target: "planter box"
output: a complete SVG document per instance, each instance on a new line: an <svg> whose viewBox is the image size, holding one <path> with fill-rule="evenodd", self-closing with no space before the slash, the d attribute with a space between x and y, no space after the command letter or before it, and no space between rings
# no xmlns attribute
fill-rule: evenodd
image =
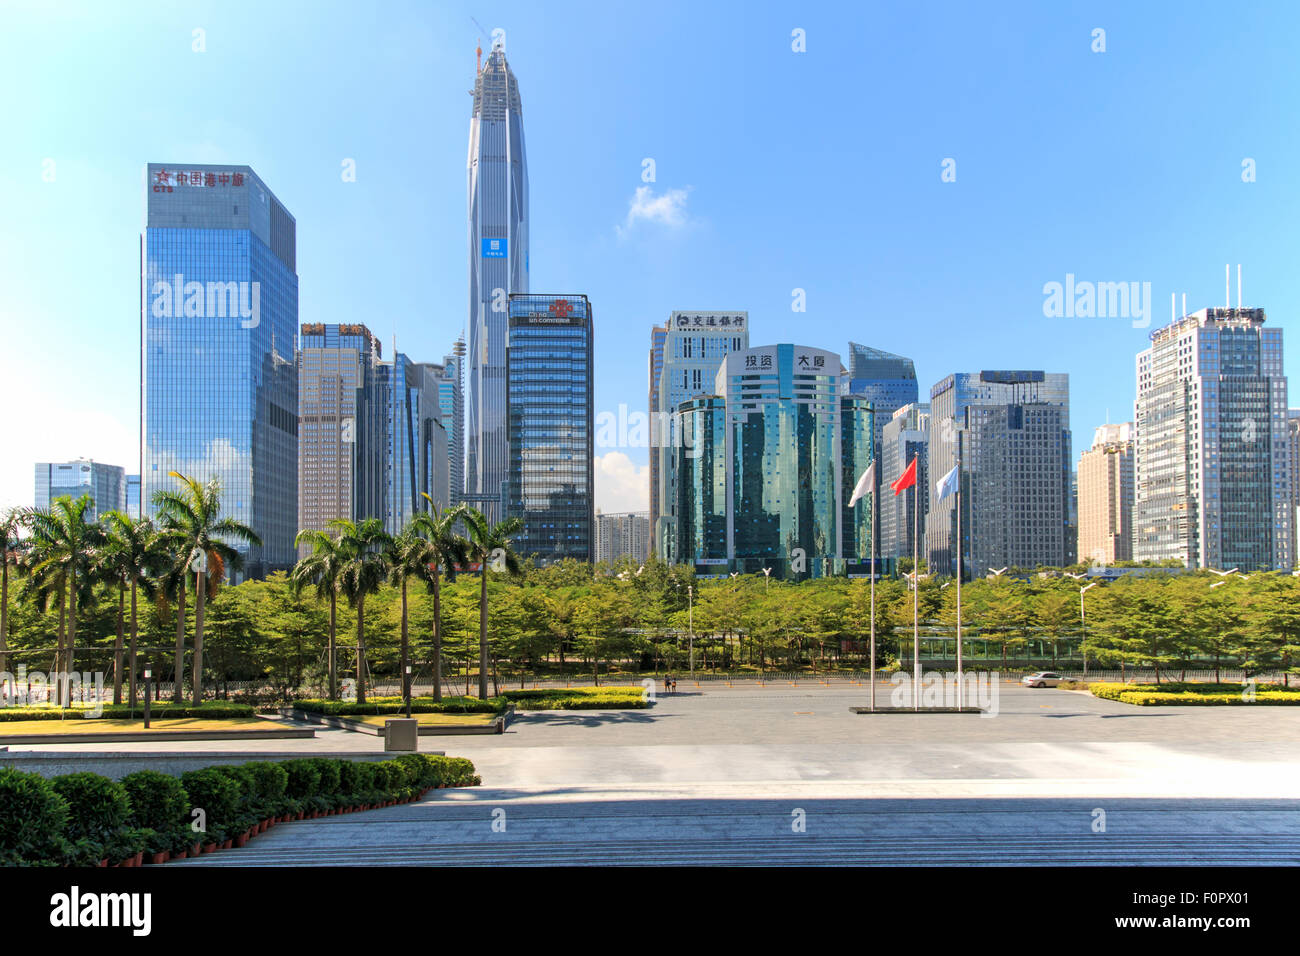
<svg viewBox="0 0 1300 956"><path fill-rule="evenodd" d="M206 854L214 852L218 849L218 844L213 843L202 844L201 851L202 853Z"/></svg>
<svg viewBox="0 0 1300 956"><path fill-rule="evenodd" d="M164 851L151 854L149 862L153 865L157 865L167 863L170 858L170 851Z"/></svg>

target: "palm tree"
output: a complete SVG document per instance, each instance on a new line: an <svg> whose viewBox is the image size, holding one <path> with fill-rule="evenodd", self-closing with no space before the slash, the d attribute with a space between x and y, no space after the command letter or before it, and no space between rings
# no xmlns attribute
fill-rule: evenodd
<svg viewBox="0 0 1300 956"><path fill-rule="evenodd" d="M114 704L121 703L125 592L129 586L131 602L130 622L128 698L131 708L135 707L137 700L137 683L138 591L151 599L157 591L153 576L161 569L164 557L159 537L151 519L146 517L134 519L124 512L114 510L104 516L107 540L101 567L118 588L118 606L116 639L114 651Z"/></svg>
<svg viewBox="0 0 1300 956"><path fill-rule="evenodd" d="M488 656L487 635L488 609L487 586L489 564L497 563L512 573L518 573L522 566L519 558L511 548L511 539L523 529L523 521L517 517L511 517L493 525L479 510L468 508L461 514L468 532L467 559L480 564L480 632L479 665L479 695L481 699L488 699L487 684Z"/></svg>
<svg viewBox="0 0 1300 956"><path fill-rule="evenodd" d="M407 702L410 694L408 612L408 585L411 578L428 582L429 578L429 566L433 560L433 553L429 541L422 536L413 520L402 531L388 542L385 555L388 566L389 580L393 586L400 588L400 669L402 684L402 699Z"/></svg>
<svg viewBox="0 0 1300 956"><path fill-rule="evenodd" d="M444 573L449 581L454 581L457 566L466 563L468 546L466 540L455 531L455 526L464 518L465 506L440 510L430 497L426 494L431 510L417 515L413 520L413 524L428 542L430 558L428 579L433 597L433 658L434 681L433 700L442 700L442 655L441 578Z"/></svg>
<svg viewBox="0 0 1300 956"><path fill-rule="evenodd" d="M226 541L230 539L261 547L261 540L254 530L234 518L221 518L220 483L215 479L203 484L191 477L170 472L180 485L179 491L159 491L154 496L154 505L163 525L162 535L175 549L184 567L195 572L195 633L192 669L193 687L192 704L197 707L202 701L203 634L205 601L210 588L215 593L228 569L237 570L242 564L242 555Z"/></svg>
<svg viewBox="0 0 1300 956"><path fill-rule="evenodd" d="M290 575L290 586L296 595L306 586L314 586L318 598L328 597L330 604L330 613L327 651L328 659L328 695L330 699L338 699L336 650L337 604L344 561L338 539L320 530L305 529L300 531L295 540L296 547L306 544L311 545L311 552L297 562Z"/></svg>
<svg viewBox="0 0 1300 956"><path fill-rule="evenodd" d="M329 523L340 532L337 544L343 559L340 580L341 590L357 612L357 675L357 703L365 703L365 646L364 613L366 596L377 592L388 576L388 565L385 552L392 538L384 531L383 522L377 518L366 518L358 523L347 519L337 519Z"/></svg>
<svg viewBox="0 0 1300 956"><path fill-rule="evenodd" d="M0 673L7 673L7 643L9 628L8 614L9 604L9 583L11 566L17 569L20 560L26 549L25 539L20 535L25 523L26 511L14 508L0 514Z"/></svg>
<svg viewBox="0 0 1300 956"><path fill-rule="evenodd" d="M87 520L87 514L95 504L89 495L83 495L74 501L68 495L55 499L49 509L34 509L26 515L32 531L32 572L37 578L56 579L61 595L66 590L67 628L63 662L59 661L56 653L55 673L70 674L75 665L76 635L79 597L83 594L91 576L96 551L104 540L103 529ZM60 680L60 688L69 688L68 681Z"/></svg>

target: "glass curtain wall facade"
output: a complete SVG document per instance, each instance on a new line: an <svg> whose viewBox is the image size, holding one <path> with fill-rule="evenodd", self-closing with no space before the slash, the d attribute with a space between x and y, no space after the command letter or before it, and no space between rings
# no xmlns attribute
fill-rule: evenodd
<svg viewBox="0 0 1300 956"><path fill-rule="evenodd" d="M363 324L329 325L316 323L301 325L298 356L300 411L299 438L299 528L331 532L330 522L339 519L359 520L383 515L382 455L385 417L377 387L377 367L382 358L382 344Z"/></svg>
<svg viewBox="0 0 1300 956"><path fill-rule="evenodd" d="M528 178L520 97L517 81L507 64L503 41L497 41L478 73L474 85L468 156L469 312L467 322L466 416L464 486L465 500L495 521L501 518L509 462L506 395L507 299L511 293L528 293Z"/></svg>
<svg viewBox="0 0 1300 956"><path fill-rule="evenodd" d="M897 410L883 428L880 458L881 463L879 488L886 489L901 477L913 458L917 457L917 483L923 490L931 487L928 459L930 408L929 403L910 403ZM929 491L913 496L909 491L897 496L887 491L882 495L879 516L880 557L887 561L905 557L910 560L913 553L914 534L919 532L923 542L929 507ZM918 518L914 512L918 504L922 510Z"/></svg>
<svg viewBox="0 0 1300 956"><path fill-rule="evenodd" d="M35 508L47 510L55 499L66 496L75 499L88 494L93 499L93 506L87 513L87 520L93 522L108 511L125 509L127 505L127 477L123 468L99 463L88 458L64 463L35 463Z"/></svg>
<svg viewBox="0 0 1300 956"><path fill-rule="evenodd" d="M956 573L956 496L934 503L932 485L961 459L963 566L973 575L992 567L1064 566L1067 562L1067 530L1071 484L1068 374L1015 370L948 375L932 388L928 458L930 486L921 493L932 496L925 534L930 572L948 576Z"/></svg>
<svg viewBox="0 0 1300 956"><path fill-rule="evenodd" d="M749 574L769 569L775 577L794 580L833 573L841 543L840 362L838 354L810 347L782 344L730 353L723 361L714 390L726 397L726 428L728 557L734 570Z"/></svg>
<svg viewBox="0 0 1300 956"><path fill-rule="evenodd" d="M590 304L584 295L513 295L509 299L508 404L510 461L507 514L520 517L525 527L513 544L519 553L545 563L570 558L589 562L594 559L594 408L592 371L593 322Z"/></svg>
<svg viewBox="0 0 1300 956"><path fill-rule="evenodd" d="M874 455L874 410L870 402L860 398L845 396L840 398L840 413L842 529L840 554L844 561L846 573L851 576L869 575L871 571L872 543L872 498L868 495L849 508L848 501L859 479L871 465Z"/></svg>
<svg viewBox="0 0 1300 956"><path fill-rule="evenodd" d="M680 441L680 434L675 431L674 411L687 399L712 393L720 364L727 354L745 349L749 346L747 313L742 311L717 312L677 311L670 315L664 342L662 360L652 420L663 427L656 430L664 446L673 449ZM668 562L676 563L678 559L671 546L676 534L674 509L677 501L676 478L672 465L676 459L666 455L658 458L659 467L657 499L660 503L657 547Z"/></svg>
<svg viewBox="0 0 1300 956"><path fill-rule="evenodd" d="M1151 347L1138 354L1135 441L1134 560L1179 560L1189 567L1289 570L1294 529L1294 511L1289 502L1291 475L1287 434L1287 381L1283 370L1282 329L1265 327L1264 309L1210 308L1188 315L1151 334Z"/></svg>
<svg viewBox="0 0 1300 956"><path fill-rule="evenodd" d="M660 376L663 367L664 347L670 325L665 325L651 327L651 343L648 358L648 416L651 423L649 449L649 522L653 549L662 558L666 553L661 545L655 540L661 511L660 492L661 471L664 457L672 453L666 441L668 429L660 425L657 416L659 405L658 399Z"/></svg>
<svg viewBox="0 0 1300 956"><path fill-rule="evenodd" d="M155 491L176 487L169 471L221 482L223 514L250 525L263 541L262 547L237 546L245 555L244 575L258 577L294 564L298 481L298 381L294 357L298 318L295 219L248 166L150 164L147 168L145 229L141 244L141 496L147 514Z"/></svg>
<svg viewBox="0 0 1300 956"><path fill-rule="evenodd" d="M382 453L382 515L387 533L397 535L416 514L430 509L425 493L441 508L449 502L449 469L447 436L441 422L441 405L436 378L426 365L414 362L404 353L396 352L392 362L380 363L377 368L378 389L384 416Z"/></svg>
<svg viewBox="0 0 1300 956"><path fill-rule="evenodd" d="M672 467L676 476L675 534L674 551L678 563L695 564L697 576L716 574L727 566L727 516L726 399L716 396L706 396L682 402L675 414L677 429L682 441L666 451L673 457Z"/></svg>

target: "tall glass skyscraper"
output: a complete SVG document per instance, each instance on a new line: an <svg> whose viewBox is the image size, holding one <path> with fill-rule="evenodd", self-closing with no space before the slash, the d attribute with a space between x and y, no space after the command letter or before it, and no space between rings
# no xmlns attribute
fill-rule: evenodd
<svg viewBox="0 0 1300 956"><path fill-rule="evenodd" d="M594 473L593 325L591 307L585 295L524 295L509 297L508 404L510 461L508 491L508 515L521 517L525 528L515 541L515 550L544 562L573 558L583 561L594 560Z"/></svg>
<svg viewBox="0 0 1300 956"><path fill-rule="evenodd" d="M330 522L339 519L357 520L383 516L382 454L386 419L377 388L378 365L382 358L382 345L364 324L337 325L316 323L301 325L298 355L300 428L299 433L299 528L329 531Z"/></svg>
<svg viewBox="0 0 1300 956"><path fill-rule="evenodd" d="M698 396L712 394L718 369L726 354L749 348L748 315L743 311L715 312L679 311L671 314L663 341L658 383L652 394L656 403L652 408L652 444L671 449L681 442L674 413L684 401ZM656 482L657 492L651 500L657 507L657 527L652 527L658 553L667 561L675 563L679 560L674 551L677 492L675 486L674 455L661 454L651 458L652 481Z"/></svg>
<svg viewBox="0 0 1300 956"><path fill-rule="evenodd" d="M1064 566L1068 558L1067 536L1071 491L1071 434L1069 430L1069 382L1065 373L996 370L948 375L931 389L931 412L927 447L929 486L919 493L933 495L935 483L961 461L963 573L981 575L989 568L1011 567ZM925 545L931 573L955 575L958 542L955 495L940 502L931 501L925 526Z"/></svg>
<svg viewBox="0 0 1300 956"><path fill-rule="evenodd" d="M727 515L726 400L718 396L704 396L682 402L674 415L676 430L682 440L665 451L664 458L671 457L677 498L674 509L672 552L675 563L694 564L697 576L725 574L727 567Z"/></svg>
<svg viewBox="0 0 1300 956"><path fill-rule="evenodd" d="M842 498L840 359L834 352L782 343L727 354L717 374L715 390L726 398L726 429L728 557L734 570L750 574L768 569L778 578L799 579L833 574L841 554Z"/></svg>
<svg viewBox="0 0 1300 956"><path fill-rule="evenodd" d="M297 515L298 445L298 378L294 359L298 317L295 220L249 166L150 164L147 168L145 229L141 244L141 495L147 514L155 491L175 486L169 472L176 471L204 481L215 478L221 481L223 513L253 527L264 546L246 548L245 575L256 577L293 565Z"/></svg>
<svg viewBox="0 0 1300 956"><path fill-rule="evenodd" d="M664 358L664 349L669 327L666 322L663 326L653 326L651 330L651 343L648 358L648 411L651 424L649 448L649 523L652 549L663 559L664 555L662 548L654 539L662 506L660 500L660 474L665 458L671 454L671 449L666 447L666 428L655 426L659 405L658 394Z"/></svg>
<svg viewBox="0 0 1300 956"><path fill-rule="evenodd" d="M1290 570L1295 514L1290 502L1291 471L1287 430L1287 380L1283 369L1282 328L1267 328L1264 309L1208 307L1150 333L1151 347L1138 354L1134 460L1133 557L1137 561L1177 559L1189 567L1253 570Z"/></svg>
<svg viewBox="0 0 1300 956"><path fill-rule="evenodd" d="M528 292L528 179L521 106L517 80L507 64L503 41L496 41L475 79L468 156L469 309L467 325L466 428L465 437L464 500L495 520L501 518L509 458L506 407L507 300L510 294Z"/></svg>

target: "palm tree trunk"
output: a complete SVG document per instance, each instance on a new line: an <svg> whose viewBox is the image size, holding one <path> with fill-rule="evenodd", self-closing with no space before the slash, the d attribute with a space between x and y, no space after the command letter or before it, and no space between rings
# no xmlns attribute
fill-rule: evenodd
<svg viewBox="0 0 1300 956"><path fill-rule="evenodd" d="M133 574L131 584L131 631L129 651L130 670L129 675L129 699L131 708L136 707L137 697L137 642L138 630L137 607L137 577Z"/></svg>
<svg viewBox="0 0 1300 956"><path fill-rule="evenodd" d="M433 585L433 696L434 702L440 702L442 698L442 640L440 594L440 578L439 569L435 566L434 570Z"/></svg>
<svg viewBox="0 0 1300 956"><path fill-rule="evenodd" d="M185 632L185 583L183 577L179 588L177 610L176 643L174 666L174 680L173 701L178 705L182 703L184 646Z"/></svg>
<svg viewBox="0 0 1300 956"><path fill-rule="evenodd" d="M197 707L201 705L203 693L203 678L202 674L203 660L203 633L206 590L206 571L198 571L196 575L196 619L194 649L192 665L192 679L193 685L192 706Z"/></svg>
<svg viewBox="0 0 1300 956"><path fill-rule="evenodd" d="M357 702L364 704L366 700L365 693L365 656L364 633L364 605L365 597L362 593L357 599L357 623L356 628L357 650L357 674L356 678L357 694Z"/></svg>
<svg viewBox="0 0 1300 956"><path fill-rule="evenodd" d="M119 580L119 603L116 624L116 636L114 650L114 682L113 701L114 705L120 705L122 696L122 675L124 635L125 600L125 585L124 581Z"/></svg>
<svg viewBox="0 0 1300 956"><path fill-rule="evenodd" d="M409 659L408 608L407 582L404 577L402 582L401 595L401 680L403 702L408 700L411 691L410 680L410 675L407 667Z"/></svg>
<svg viewBox="0 0 1300 956"><path fill-rule="evenodd" d="M329 637L327 652L328 656L328 667L329 699L334 700L338 699L337 676L336 647L337 594L331 586L330 599L330 614Z"/></svg>
<svg viewBox="0 0 1300 956"><path fill-rule="evenodd" d="M61 686L67 688L65 706L70 706L71 702L69 678L75 666L75 651L77 612L76 574L74 570L70 575L69 587L70 591L69 596L68 640L67 642L64 675Z"/></svg>
<svg viewBox="0 0 1300 956"><path fill-rule="evenodd" d="M51 682L47 687L47 700L62 704L62 695L54 696L58 686L57 679L63 657L65 643L67 598L66 592L60 587L59 620L56 649L53 664L51 668Z"/></svg>
<svg viewBox="0 0 1300 956"><path fill-rule="evenodd" d="M484 559L480 570L481 578L480 603L480 636L479 659L479 697L484 700L488 699L487 683L487 563Z"/></svg>
<svg viewBox="0 0 1300 956"><path fill-rule="evenodd" d="M7 672L8 604L8 584L9 576L8 572L9 552L6 550L0 553L0 673Z"/></svg>

